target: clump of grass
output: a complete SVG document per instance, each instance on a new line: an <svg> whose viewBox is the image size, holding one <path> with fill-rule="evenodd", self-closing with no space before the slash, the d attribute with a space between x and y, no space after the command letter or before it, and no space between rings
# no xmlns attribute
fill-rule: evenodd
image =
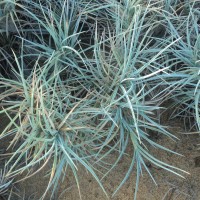
<svg viewBox="0 0 200 200"><path fill-rule="evenodd" d="M198 2L194 1L193 3L187 5L188 9L188 13L174 19L168 20L168 31L172 33L175 39L180 38L178 42L172 47L171 51L173 55L174 64L174 72L170 75L174 80L173 84L174 86L174 92L172 97L175 101L174 106L176 108L171 117L180 117L184 119L185 125L189 123L190 130L195 127L199 130L200 126L199 115L199 63L200 57L199 53L200 43L199 26L198 22L200 18L198 10L196 7ZM178 23L178 25L174 25Z"/></svg>
<svg viewBox="0 0 200 200"><path fill-rule="evenodd" d="M17 72L13 67L13 70L16 76L14 80L3 78L0 79L1 86L4 90L1 96L1 106L3 106L1 113L5 113L11 121L1 134L1 139L7 136L14 136L8 148L13 148L14 150L6 165L12 164L7 174L12 178L23 172L27 173L25 179L40 171L51 159L52 161L49 184L47 190L51 187L54 182L56 186L62 173L65 173L68 165L72 170L78 185L77 168L76 163L79 162L94 176L104 190L102 185L94 172L92 165L88 162L96 156L95 147L95 142L98 142L99 138L103 137L104 133L96 128L91 122L94 117L99 112L98 109L90 111L90 102L88 99L89 92L84 98L80 99L71 95L73 92L74 88L67 85L63 84L59 76L62 71L56 71L50 76L48 72L51 68L48 63L42 68L36 63L29 77L25 78L23 72L23 63L20 64L16 58L19 67ZM32 171L31 168L38 165L37 170Z"/></svg>
<svg viewBox="0 0 200 200"><path fill-rule="evenodd" d="M118 1L110 0L105 2L101 1L69 1L63 0L53 1L20 1L15 4L21 26L14 37L18 41L19 48L14 51L12 42L9 48L12 52L13 59L10 63L3 46L0 52L1 56L9 66L12 76L0 76L0 87L2 91L0 99L1 113L6 114L11 121L0 135L1 140L6 137L13 136L8 148L14 150L6 165L11 165L7 173L9 177L13 178L20 174L25 174L22 180L33 176L50 163L49 180L46 190L41 199L43 199L52 186L54 193L61 179L61 175L66 175L68 168L72 170L79 189L78 163L84 166L93 176L105 192L102 184L96 173L96 164L103 168L104 160L111 152L119 152L118 157L110 168L106 166L107 171L103 178L114 168L125 153L128 143L131 143L133 157L130 167L115 193L125 182L136 165L137 176L135 194L135 200L138 188L139 180L143 167L155 182L146 164L146 160L164 169L180 176L179 172L185 172L164 162L151 155L149 148L153 147L175 153L151 140L151 132L157 132L173 139L177 138L170 133L159 122L159 118L156 114L164 97L169 94L169 85L163 92L160 88L165 84L166 78L172 71L167 59L169 52L179 39L179 36L173 40L171 36L165 41L155 30L161 24L158 20L162 16L166 23L168 22L165 15L158 9L142 1Z"/></svg>
<svg viewBox="0 0 200 200"><path fill-rule="evenodd" d="M79 65L85 64L79 51L83 51L79 43L78 39L81 32L82 14L78 15L78 2L61 1L57 2L52 6L49 1L45 3L32 1L21 4L17 4L18 7L30 23L23 36L19 34L21 49L17 53L13 52L14 62L9 62L6 55L1 50L1 56L6 60L13 78L1 76L0 85L2 91L1 100L2 113L5 113L9 117L10 122L1 134L1 139L9 136L13 136L9 149L13 148L13 152L6 165L12 164L7 174L11 177L15 177L23 172L27 175L23 179L23 180L39 172L47 163L52 161L51 169L49 173L50 179L47 189L41 198L44 198L50 187L55 186L52 192L54 192L62 174L66 174L69 165L74 175L79 189L79 182L77 174L77 162L80 162L94 177L99 183L103 190L104 189L94 171L91 160L95 161L96 154L95 145L104 135L103 130L98 130L92 120L100 111L90 109L90 103L94 99L88 97L91 91L86 91L83 97L78 78L75 84L67 80L70 78L76 79L76 74L81 73ZM36 170L32 169L36 166Z"/></svg>
<svg viewBox="0 0 200 200"><path fill-rule="evenodd" d="M175 153L151 140L151 132L157 132L171 138L176 138L163 127L159 123L159 117L156 116L156 111L160 109L159 105L162 101L162 96L160 90L163 79L171 66L165 67L164 53L177 41L171 42L167 46L165 40L161 45L159 41L152 44L153 34L151 30L158 24L154 21L154 16L147 18L153 10L137 6L126 5L123 14L121 9L116 15L116 29L111 31L107 34L98 36L98 30L96 33L93 59L90 59L88 69L86 84L93 90L96 100L96 106L101 108L104 114L100 119L99 126L103 128L107 132L105 140L102 144L100 151L105 147L110 146L110 152L115 151L120 152L118 158L109 171L113 169L124 154L129 141L131 141L133 153L132 163L124 179L114 193L115 194L128 178L134 167L136 165L137 176L135 198L137 193L139 178L142 172L142 166L146 170L155 182L145 162L147 160L153 164L179 175L179 174L172 170L181 170L165 163L157 159L148 152L151 146ZM132 22L127 27L127 9L131 9L133 12ZM115 145L109 145L114 139ZM105 155L109 154L106 151Z"/></svg>

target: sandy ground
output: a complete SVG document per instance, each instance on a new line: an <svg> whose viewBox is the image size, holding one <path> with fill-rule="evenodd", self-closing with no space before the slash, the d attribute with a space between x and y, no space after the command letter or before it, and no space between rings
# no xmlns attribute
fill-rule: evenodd
<svg viewBox="0 0 200 200"><path fill-rule="evenodd" d="M189 172L190 176L185 174L185 179L179 177L159 168L149 165L149 168L157 183L157 187L145 171L140 181L139 189L137 199L140 200L200 200L200 150L198 150L200 142L200 135L188 135L182 134L185 132L183 122L178 119L168 121L168 115L165 115L165 118L161 120L167 125L171 127L169 130L181 140L174 142L161 135L153 139L157 142L185 156L181 157L155 149L153 149L152 153L163 161L165 161L170 164L181 168ZM128 168L131 161L131 156L125 156L120 162L117 168L113 171L106 178L104 181L104 185L110 200L133 200L134 189L135 185L135 176L134 171L127 182L123 186L113 198L112 194L124 176L126 171ZM22 196L18 198L16 196L11 199L15 200L21 199L26 200L38 200L40 196L44 191L48 180L45 178L46 168L42 172L23 182L17 184L15 190ZM83 200L104 200L108 199L95 181L84 169L80 167L79 171L81 194ZM54 200L79 200L79 194L73 177L70 173L60 186L61 188ZM2 120L1 126L7 122L4 118ZM129 147L127 152L131 152L131 147ZM49 200L48 195L45 200ZM111 155L114 157L117 155Z"/></svg>

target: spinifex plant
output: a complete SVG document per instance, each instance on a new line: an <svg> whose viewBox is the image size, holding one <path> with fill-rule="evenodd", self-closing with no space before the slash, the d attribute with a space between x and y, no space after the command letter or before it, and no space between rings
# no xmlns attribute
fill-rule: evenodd
<svg viewBox="0 0 200 200"><path fill-rule="evenodd" d="M200 41L199 26L198 22L200 19L200 15L198 9L196 9L196 2L194 2L188 5L189 8L188 15L182 16L181 18L177 17L176 19L168 21L168 28L169 32L173 33L175 39L178 38L182 38L172 47L171 51L173 52L174 63L174 67L175 71L171 75L174 79L175 93L173 93L173 97L175 101L175 106L176 108L173 116L178 116L183 118L189 122L191 128L195 125L199 131L200 127L200 117L199 113L200 91L200 81L199 77L200 71L200 53L199 55L200 47ZM174 21L178 24L176 28Z"/></svg>
<svg viewBox="0 0 200 200"><path fill-rule="evenodd" d="M23 40L24 58L24 74L27 75L37 59L40 55L40 63L43 63L51 59L51 63L52 67L64 67L68 73L66 76L72 73L77 73L80 63L84 62L79 53L82 49L80 36L84 31L82 30L85 24L85 19L89 10L80 10L81 1L67 1L62 0L58 1L19 1L13 2L15 10L8 16L12 15L13 22L20 23L15 26L18 28L16 32L6 31L6 27L2 27L0 31L4 37L2 41L6 41L11 38L14 42L10 44L9 49L14 50L17 57L21 55L16 49L16 45L18 48ZM11 61L11 57L12 53L3 51L9 46L2 43L1 46L2 46L0 60L6 60L7 63ZM3 25L6 25L6 18L1 19ZM5 36L5 32L10 33ZM65 68L66 65L69 68ZM4 45L6 48L3 49Z"/></svg>
<svg viewBox="0 0 200 200"><path fill-rule="evenodd" d="M113 151L120 152L118 158L109 171L115 167L120 159L124 154L129 141L131 141L133 152L132 162L128 171L124 179L116 190L117 191L127 179L136 165L137 177L135 199L138 187L139 179L142 172L142 165L150 175L153 178L145 162L147 160L155 165L179 175L175 170L181 170L175 167L169 165L159 160L149 153L148 147L151 146L175 153L151 140L151 132L158 132L172 138L176 138L162 127L159 123L159 117L156 116L156 111L160 109L159 105L162 97L159 88L162 84L163 78L167 73L169 67L165 67L164 52L177 41L167 44L164 40L161 45L159 40L155 42L156 38L153 37L152 29L157 25L154 20L154 16L148 17L152 11L139 6L131 6L132 21L127 27L127 9L130 9L130 5L125 5L124 14L122 7L116 7L116 24L115 29L98 36L98 30L96 30L96 34L94 48L93 59L88 59L87 66L86 80L82 83L85 87L89 87L93 92L94 97L96 100L94 107L101 108L102 112L97 121L98 127L107 132L104 140L99 148L99 152L104 152L104 147L109 147L109 151L104 153L106 155ZM114 140L114 145L109 144Z"/></svg>
<svg viewBox="0 0 200 200"><path fill-rule="evenodd" d="M50 172L50 180L43 198L50 187L54 184L54 192L60 179L61 174L66 172L69 165L73 172L78 186L77 168L76 163L81 162L84 166L95 178L103 188L94 172L91 160L95 161L97 151L95 151L96 145L101 138L105 136L104 132L97 129L93 119L99 112L98 109L90 110L90 105L93 100L89 91L85 90L84 96L81 94L82 90L78 79L76 80L76 73L82 73L79 69L80 61L84 64L84 61L76 48L82 49L79 45L78 38L81 32L81 23L82 15L77 12L76 2L62 1L56 2L53 6L47 0L45 5L40 1L37 2L31 1L26 4L17 4L18 8L23 11L23 16L27 16L28 24L29 28L23 36L19 35L21 42L21 49L16 56L14 52L14 62L9 62L2 50L1 55L7 62L12 72L12 79L1 76L0 85L2 90L1 99L1 113L5 113L10 118L10 122L1 134L0 138L2 139L8 136L14 136L8 148L13 148L13 153L6 165L13 164L7 173L9 177L13 177L24 172L26 175L25 179L40 171L48 162L52 162L52 166ZM68 81L69 77L77 82L74 84ZM32 170L35 165L36 170ZM82 76L82 79L86 78Z"/></svg>
<svg viewBox="0 0 200 200"><path fill-rule="evenodd" d="M89 93L81 99L72 95L74 88L63 84L60 78L61 71L55 71L49 76L49 71L51 68L48 63L41 68L36 61L33 71L25 80L23 72L23 61L19 63L16 57L18 67L18 71L12 68L16 76L14 80L3 78L0 79L1 88L5 89L1 96L1 105L3 109L0 113L5 113L10 118L10 122L1 134L0 139L9 136L14 136L9 147L14 149L12 155L6 165L12 164L8 172L9 177L13 177L23 172L27 173L25 179L33 175L39 171L51 160L52 164L50 172L50 180L47 189L49 189L53 184L57 185L60 176L69 166L73 172L78 185L77 169L76 162L80 162L95 178L103 188L97 177L89 160L96 156L95 148L95 141L97 142L105 135L102 131L97 129L91 122L93 117L98 113L98 109L91 111L90 106ZM39 166L35 171L31 170L33 166Z"/></svg>
<svg viewBox="0 0 200 200"><path fill-rule="evenodd" d="M105 176L115 167L120 159L125 153L127 146L130 140L133 151L133 157L129 170L117 189L126 181L135 165L137 174L135 199L143 166L149 174L153 178L145 162L147 160L160 167L181 176L179 173L184 171L165 163L154 157L148 149L151 146L175 153L151 140L151 132L157 132L175 139L159 122L159 118L155 112L160 109L160 103L164 93L160 91L160 86L163 86L164 78L170 71L165 59L167 50L180 38L170 41L155 37L154 30L158 26L157 17L159 10L150 7L141 1L128 0L123 2L110 0L98 7L102 1L91 1L86 0L76 1L61 0L57 1L42 0L34 1L17 1L16 5L23 22L27 21L16 37L19 41L19 49L13 52L14 61L10 63L2 49L0 55L6 60L12 72L12 79L1 76L0 81L0 87L2 91L0 98L1 113L6 114L11 121L0 135L0 141L8 136L12 137L9 147L13 151L6 165L11 165L7 174L11 178L23 173L23 180L34 175L50 163L49 180L45 194L40 198L43 199L51 186L54 192L60 180L61 174L65 174L70 166L79 188L77 169L77 163L82 164L94 177L100 185L104 189L99 179L95 173L95 164L102 164L107 155L114 151L119 152L119 156L109 169ZM104 24L107 16L109 21Z"/></svg>

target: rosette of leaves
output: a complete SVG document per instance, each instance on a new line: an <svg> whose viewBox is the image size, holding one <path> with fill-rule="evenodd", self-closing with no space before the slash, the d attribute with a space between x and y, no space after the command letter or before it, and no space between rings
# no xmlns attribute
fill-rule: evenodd
<svg viewBox="0 0 200 200"><path fill-rule="evenodd" d="M82 1L67 1L62 0L58 1L15 1L15 11L21 25L16 27L24 27L18 31L21 32L16 35L11 35L7 38L2 38L2 45L0 51L1 66L3 76L6 72L6 75L12 77L12 72L10 69L9 65L13 65L17 68L12 52L13 50L18 58L21 56L19 48L22 44L24 53L23 64L23 68L25 77L28 76L38 57L40 57L39 62L42 65L50 59L49 65L56 68L62 68L66 69L61 73L67 78L80 72L79 68L84 66L84 60L82 57L83 52L87 50L83 49L84 44L81 42L83 30L86 23L87 13L94 9L86 5L87 9L80 7L80 3L84 5Z"/></svg>
<svg viewBox="0 0 200 200"><path fill-rule="evenodd" d="M60 0L53 3L50 1L32 1L20 7L23 11L24 16L26 16L28 22L30 22L29 26L30 31L26 32L26 34L22 37L24 49L25 54L24 60L27 64L27 68L31 69L32 64L40 55L40 64L47 62L49 58L51 61L52 68L55 66L65 68L66 64L69 68L69 74L77 70L78 63L83 61L81 58L79 51L81 50L80 45L79 36L82 30L81 19L82 21L82 15L78 9L78 2L74 1L68 1Z"/></svg>
<svg viewBox="0 0 200 200"><path fill-rule="evenodd" d="M154 20L152 9L141 7L138 5L132 7L132 22L127 27L127 16L120 8L116 14L116 27L105 34L99 35L97 29L96 31L93 58L87 60L87 68L86 79L82 83L86 88L90 88L95 96L96 100L94 107L101 108L102 112L98 117L97 122L98 126L107 132L105 137L99 145L99 152L104 152L105 156L114 151L120 152L118 158L112 166L105 176L114 168L125 153L128 143L131 142L133 153L132 162L124 178L115 192L124 184L135 166L137 177L136 181L135 198L136 199L140 175L142 174L142 166L146 170L154 181L150 171L146 165L146 161L150 161L154 165L155 165L180 176L179 172L183 171L164 162L151 155L149 148L154 147L174 153L175 152L160 145L151 139L151 133L157 132L175 140L176 137L169 133L159 122L159 117L155 114L160 108L160 102L162 102L162 93L160 89L170 66L166 66L165 58L165 53L176 41L171 42L158 39L153 36L152 29L157 25ZM107 147L110 149L106 152L103 150ZM127 4L124 11L126 13ZM114 140L114 146L112 143Z"/></svg>
<svg viewBox="0 0 200 200"><path fill-rule="evenodd" d="M173 55L174 63L174 73L171 74L171 78L174 78L173 84L174 86L174 92L172 97L175 101L174 105L176 109L172 115L172 117L182 117L185 121L185 125L189 124L190 129L196 127L199 131L200 125L199 105L200 93L199 81L200 67L200 44L199 23L200 17L199 10L196 6L196 2L192 2L190 6L189 15L185 17L178 21L178 19L176 20L177 24L177 28L174 23L172 24L170 19L168 22L168 30L173 34L175 39L179 37L179 41L170 49Z"/></svg>
<svg viewBox="0 0 200 200"><path fill-rule="evenodd" d="M12 150L11 155L6 165L11 165L7 173L10 178L15 177L20 174L24 174L22 180L26 179L37 173L50 163L50 169L48 173L50 178L49 183L45 192L41 199L44 198L49 188L53 186L53 193L56 190L62 174L66 174L68 169L71 168L79 189L79 182L77 172L78 167L77 163L81 164L93 175L104 191L105 191L102 185L94 171L93 163L98 159L100 155L96 149L96 143L100 142L105 133L96 127L93 118L102 111L95 108L92 111L90 104L94 101L91 97L90 90L83 98L79 98L75 93L79 89L69 85L71 83L63 82L60 75L63 70L55 69L52 74L52 66L48 63L41 67L37 61L32 71L26 79L23 72L23 54L20 60L16 59L18 65L18 69L12 68L16 78L13 80L1 77L0 82L3 92L1 93L0 104L2 109L0 112L6 114L11 121L2 132L0 135L1 142L5 137L11 136L12 139L8 148Z"/></svg>

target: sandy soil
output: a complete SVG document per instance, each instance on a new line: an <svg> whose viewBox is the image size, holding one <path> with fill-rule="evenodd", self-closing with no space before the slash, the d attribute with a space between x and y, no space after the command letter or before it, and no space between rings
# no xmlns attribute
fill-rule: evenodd
<svg viewBox="0 0 200 200"><path fill-rule="evenodd" d="M156 142L184 155L183 157L178 156L155 149L152 150L153 155L170 164L181 168L189 172L190 176L185 174L185 179L179 177L159 168L149 165L149 168L157 183L157 187L145 171L141 179L137 199L140 200L200 200L200 150L198 149L200 142L200 135L188 135L182 134L185 132L183 124L179 119L168 121L168 115L165 115L165 118L161 120L165 123L163 124L170 126L170 131L180 139L176 142L172 141L161 135L155 138ZM112 195L115 189L123 178L127 169L131 161L131 156L126 156L120 162L118 166L104 181L104 185L110 200L133 200L134 189L135 185L135 176L134 171L129 179L113 198ZM22 196L18 198L13 196L13 200L21 199L28 200L38 200L40 195L43 193L48 180L45 178L46 168L41 173L23 182L17 184L15 190ZM81 194L83 200L106 200L107 198L93 178L82 168L80 166L79 171ZM57 195L54 199L57 200L80 200L78 191L73 176L69 174L65 179ZM3 118L1 126L7 122ZM131 147L129 147L127 151L131 152ZM45 199L49 200L49 196ZM114 157L117 155L111 155Z"/></svg>

